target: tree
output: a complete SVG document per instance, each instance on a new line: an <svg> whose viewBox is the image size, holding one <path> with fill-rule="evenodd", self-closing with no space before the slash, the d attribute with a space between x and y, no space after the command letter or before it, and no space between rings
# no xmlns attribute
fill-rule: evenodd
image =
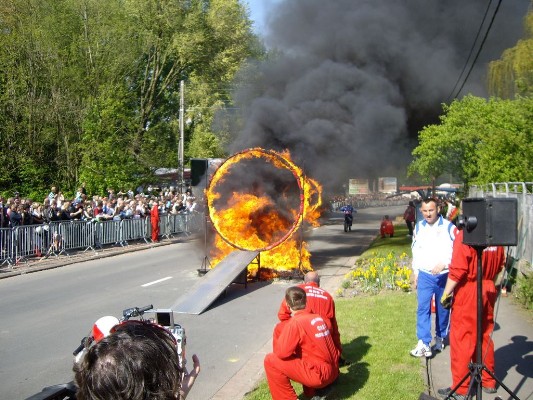
<svg viewBox="0 0 533 400"><path fill-rule="evenodd" d="M494 96L502 98L511 99L517 96L521 96L525 97L533 95L533 11L530 11L525 18L525 37L517 43L514 47L509 49L504 52L500 60L494 61L489 64L489 92Z"/></svg>
<svg viewBox="0 0 533 400"><path fill-rule="evenodd" d="M73 181L76 170L76 143L79 137L81 115L79 106L81 97L72 88L78 86L74 78L80 75L75 62L68 55L71 48L71 39L77 28L67 0L52 2L6 0L0 10L1 31L0 42L0 62L2 74L0 89L0 112L2 116L1 137L3 152L0 160L5 167L9 186L27 189L28 187L41 188L61 177L61 181L68 185Z"/></svg>
<svg viewBox="0 0 533 400"><path fill-rule="evenodd" d="M246 10L238 0L146 0L141 2L132 0L4 0L0 6L0 144L3 150L0 157L4 172L0 178L1 187L10 190L24 188L26 194L33 190L45 194L53 184L74 190L79 182L86 181L89 189L100 190L108 186L132 186L159 167L171 167L177 165L179 97L179 81L184 80L188 84L186 118L192 122L187 127L186 138L194 152L220 156L223 148L210 129L215 110L230 103L230 84L236 72L258 48Z"/></svg>
<svg viewBox="0 0 533 400"><path fill-rule="evenodd" d="M506 181L530 181L533 177L533 133L530 121L533 120L533 98L520 98L515 101L494 99L487 100L472 96L467 96L461 100L456 100L449 106L444 105L444 113L440 118L440 124L427 126L419 134L419 144L413 151L413 161L409 167L410 174L417 173L429 180L433 180L443 173L451 173L460 178L467 184Z"/></svg>

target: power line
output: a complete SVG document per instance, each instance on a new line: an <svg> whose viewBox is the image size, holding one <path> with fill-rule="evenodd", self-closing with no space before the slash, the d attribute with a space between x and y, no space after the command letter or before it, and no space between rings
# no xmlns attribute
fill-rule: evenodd
<svg viewBox="0 0 533 400"><path fill-rule="evenodd" d="M447 101L448 103L452 97L466 69L472 55L474 51L475 46L477 42L489 11L492 1L493 0L489 1L482 20L470 49L469 53L462 70L452 90L448 96Z"/></svg>
<svg viewBox="0 0 533 400"><path fill-rule="evenodd" d="M472 71L474 66L475 65L482 50L486 40L494 22L496 16L499 10L502 0L499 0L498 4L493 14L489 25L486 31L482 41L474 59L472 63L466 76L465 77L463 82L459 89L453 98L455 99L459 94L462 90ZM492 2L492 0L489 3L479 30L473 45L471 49L471 54L475 44L479 35L479 32L485 21L488 10ZM468 58L467 61L455 86L454 87L454 91L468 63ZM452 92L449 96L447 100L449 101L453 94L453 89Z"/></svg>

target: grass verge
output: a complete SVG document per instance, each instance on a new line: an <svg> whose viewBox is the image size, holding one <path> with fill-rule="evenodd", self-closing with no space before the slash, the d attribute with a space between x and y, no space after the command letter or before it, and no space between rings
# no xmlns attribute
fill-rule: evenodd
<svg viewBox="0 0 533 400"><path fill-rule="evenodd" d="M343 356L353 363L340 369L340 376L333 392L327 399L355 399L359 400L392 399L400 400L417 398L425 389L420 360L409 356L408 352L416 341L415 329L416 323L416 294L397 290L382 290L376 295L363 294L353 297L336 299L336 312L343 345ZM387 256L391 252L395 254L410 253L410 238L406 237L407 229L395 225L395 237L385 239L377 238L361 257L367 258ZM267 383L264 379L258 387L246 396L244 400L262 400L271 399ZM300 399L305 399L300 384L293 384Z"/></svg>

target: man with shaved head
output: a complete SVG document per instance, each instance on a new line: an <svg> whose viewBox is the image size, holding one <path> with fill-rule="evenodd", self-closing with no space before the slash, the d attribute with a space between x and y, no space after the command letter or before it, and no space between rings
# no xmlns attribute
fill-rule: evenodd
<svg viewBox="0 0 533 400"><path fill-rule="evenodd" d="M306 311L312 313L320 315L327 324L336 347L340 353L342 350L339 332L335 314L335 304L331 295L325 290L320 287L320 278L318 272L314 271L309 271L304 277L304 283L297 285L306 292ZM283 323L288 321L291 317L291 311L284 298L281 304L278 313L278 318L282 323L278 325L274 333L274 341L279 336L279 332L283 329ZM345 359L341 359L342 364L346 363Z"/></svg>

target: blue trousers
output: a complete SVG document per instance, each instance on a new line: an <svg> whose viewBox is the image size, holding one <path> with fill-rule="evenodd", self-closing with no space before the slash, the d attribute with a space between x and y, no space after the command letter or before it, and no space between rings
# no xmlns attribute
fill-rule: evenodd
<svg viewBox="0 0 533 400"><path fill-rule="evenodd" d="M435 310L435 335L444 339L448 334L449 324L449 310L443 308L440 302L447 280L448 274L433 275L422 271L418 273L417 294L417 299L418 303L417 312L417 337L427 345L432 341L431 325L431 301L434 294L435 300L436 305Z"/></svg>

